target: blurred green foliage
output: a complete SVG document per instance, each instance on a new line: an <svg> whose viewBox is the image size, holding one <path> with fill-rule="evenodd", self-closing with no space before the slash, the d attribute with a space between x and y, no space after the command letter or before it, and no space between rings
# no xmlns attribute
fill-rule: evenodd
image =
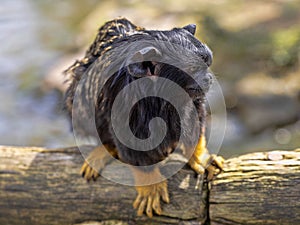
<svg viewBox="0 0 300 225"><path fill-rule="evenodd" d="M206 42L216 50L219 56L216 63L216 68L221 68L225 66L228 70L224 70L223 76L234 79L241 78L241 72L244 74L251 72L256 72L259 70L263 70L274 75L296 68L300 60L300 27L296 25L272 31L268 31L265 26L259 26L244 30L235 31L231 31L221 26L213 16L207 15L203 19L203 24L205 32Z"/></svg>
<svg viewBox="0 0 300 225"><path fill-rule="evenodd" d="M272 36L272 43L271 41L272 48L271 57L273 61L276 66L293 66L299 61L300 51L300 29L299 25L297 25L284 30L276 31Z"/></svg>

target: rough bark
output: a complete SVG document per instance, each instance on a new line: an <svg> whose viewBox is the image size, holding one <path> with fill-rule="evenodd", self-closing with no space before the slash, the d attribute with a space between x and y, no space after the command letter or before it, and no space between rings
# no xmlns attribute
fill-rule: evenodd
<svg viewBox="0 0 300 225"><path fill-rule="evenodd" d="M211 225L225 225L249 224L254 225L278 224L282 225L291 224L300 224L300 149L293 151L276 151L261 153L254 153L227 160L225 164L224 173L219 174L214 181L211 182L211 186L209 202L209 209Z"/></svg>
<svg viewBox="0 0 300 225"><path fill-rule="evenodd" d="M203 176L196 177L194 172L188 169L184 169L169 180L169 189L171 204L167 204L163 205L163 215L149 219L145 216L137 217L135 211L131 205L136 196L134 187L119 185L101 177L95 182L91 182L87 183L78 173L83 162L83 157L77 148L55 149L51 150L42 148L0 147L0 154L1 159L0 170L0 224L14 224L18 225L23 224L76 224L88 221L105 221L115 225L117 221L127 224L177 224L181 221L186 221L189 225L193 221L204 221L205 219L201 212L205 212L204 206L206 205L202 199L206 199L207 190L202 191ZM112 177L123 177L128 169L116 163L112 163L106 167L103 172ZM174 160L174 164L179 163L180 160Z"/></svg>
<svg viewBox="0 0 300 225"><path fill-rule="evenodd" d="M8 147L2 146L0 150L0 224L87 224L91 221L97 221L101 224L203 224L205 221L213 225L218 224L299 224L300 210L300 151L281 151L250 154L227 160L224 172L217 176L214 181L207 183L202 176L197 176L187 167L182 169L174 176L169 179L170 204L163 204L163 216L154 216L151 220L145 216L137 217L132 206L136 193L133 187L116 184L101 177L95 182L88 183L78 175L83 158L77 148L53 149L48 149L29 147ZM112 176L124 176L127 170L124 166L112 162L103 172ZM178 158L171 161L170 166L183 162Z"/></svg>

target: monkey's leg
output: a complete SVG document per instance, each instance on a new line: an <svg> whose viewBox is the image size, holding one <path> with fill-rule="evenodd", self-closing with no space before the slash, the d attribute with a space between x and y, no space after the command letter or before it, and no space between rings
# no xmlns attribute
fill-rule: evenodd
<svg viewBox="0 0 300 225"><path fill-rule="evenodd" d="M87 181L90 181L91 179L96 180L100 175L101 170L114 158L111 157L117 157L117 153L116 149L110 148L106 145L102 145L97 147L89 154L81 168L80 173Z"/></svg>
<svg viewBox="0 0 300 225"><path fill-rule="evenodd" d="M157 179L161 179L161 175L159 170L156 166L153 171L147 172L136 168L132 168L133 173L136 185L141 184L144 182L150 185L140 186L135 187L138 194L132 206L137 210L137 216L141 216L145 210L147 216L151 218L153 215L153 209L156 214L161 215L162 211L160 203L160 199L169 204L169 196L167 188L167 180L157 183Z"/></svg>
<svg viewBox="0 0 300 225"><path fill-rule="evenodd" d="M223 166L224 159L220 156L214 155L215 154L210 155L206 147L206 142L204 134L202 135L201 135L198 141L196 148L188 162L192 169L199 174L203 174L205 172L205 168L208 172L208 179L211 180L215 174L222 170Z"/></svg>

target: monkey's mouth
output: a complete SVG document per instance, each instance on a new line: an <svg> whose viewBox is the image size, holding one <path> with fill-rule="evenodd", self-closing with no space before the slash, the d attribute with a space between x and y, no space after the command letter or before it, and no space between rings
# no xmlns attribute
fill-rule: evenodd
<svg viewBox="0 0 300 225"><path fill-rule="evenodd" d="M188 88L187 91L191 93L200 93L204 91L200 88Z"/></svg>
<svg viewBox="0 0 300 225"><path fill-rule="evenodd" d="M201 95L206 94L209 90L212 84L213 80L213 78L211 74L210 73L206 73L203 77L203 75L201 76L193 82L186 87L187 92L193 95Z"/></svg>
<svg viewBox="0 0 300 225"><path fill-rule="evenodd" d="M141 62L135 63L128 65L128 72L132 75L136 77L154 76L159 76L159 68L160 68L157 62L151 61L145 61Z"/></svg>
<svg viewBox="0 0 300 225"><path fill-rule="evenodd" d="M201 85L197 83L196 84L188 85L185 89L189 95L193 98L195 98L205 96L205 95L209 90L211 85L207 84L203 84Z"/></svg>
<svg viewBox="0 0 300 225"><path fill-rule="evenodd" d="M158 76L159 72L159 68L160 68L157 62L153 61L145 61L144 63L143 61L143 66L146 68L147 72L147 74L145 75L150 76Z"/></svg>
<svg viewBox="0 0 300 225"><path fill-rule="evenodd" d="M200 97L202 97L206 94L205 93L202 88L190 88L186 89L187 92L191 98L196 99Z"/></svg>

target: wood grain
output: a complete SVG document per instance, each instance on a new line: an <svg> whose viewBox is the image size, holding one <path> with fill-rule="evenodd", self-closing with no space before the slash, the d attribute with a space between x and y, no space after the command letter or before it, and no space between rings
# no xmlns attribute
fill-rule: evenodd
<svg viewBox="0 0 300 225"><path fill-rule="evenodd" d="M300 224L300 150L290 151L275 151L264 153L253 153L226 160L224 171L208 184L202 176L198 176L186 166L168 180L171 204L163 204L163 216L154 216L151 220L145 216L137 217L133 208L132 203L136 196L134 187L117 184L102 177L95 182L87 183L79 174L80 167L83 162L83 157L77 148L51 149L28 147L18 147L0 146L0 225L23 224L99 224L103 225L114 224L179 224L183 225L194 224L228 225L243 224ZM125 177L127 168L117 163L111 163L103 172L106 176L115 177ZM171 160L168 167L171 171L173 166L183 162L179 157Z"/></svg>
<svg viewBox="0 0 300 225"><path fill-rule="evenodd" d="M224 224L228 225L247 224L259 225L272 224L300 224L300 149L293 151L275 151L263 153L254 153L227 160L225 165L224 172L218 176L211 184L209 203L209 209L211 225L215 225Z"/></svg>
<svg viewBox="0 0 300 225"><path fill-rule="evenodd" d="M2 146L0 150L0 224L19 224L79 224L88 221L110 221L114 224L121 220L126 224L177 224L181 221L187 221L183 224L191 224L203 222L206 216L205 201L207 194L207 190L202 191L203 176L197 177L194 172L187 168L183 169L169 180L169 191L171 200L171 204L163 204L163 215L149 219L145 216L137 217L132 205L136 195L134 187L116 184L102 177L95 182L88 183L78 174L83 161L83 157L77 148L51 149L24 147L12 147ZM118 164L112 163L103 171L107 176L124 177L126 169ZM175 160L170 165L174 165L180 161Z"/></svg>

